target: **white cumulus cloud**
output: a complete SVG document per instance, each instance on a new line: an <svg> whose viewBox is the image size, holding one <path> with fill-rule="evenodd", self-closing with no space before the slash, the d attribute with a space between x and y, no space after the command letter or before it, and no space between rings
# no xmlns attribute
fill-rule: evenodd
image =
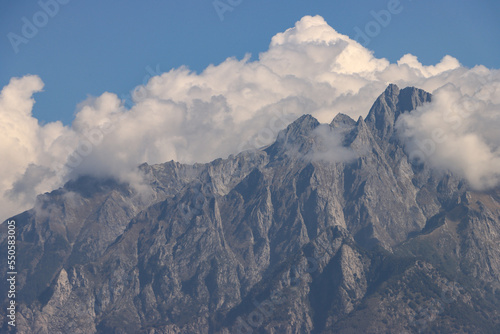
<svg viewBox="0 0 500 334"><path fill-rule="evenodd" d="M22 78L12 78L8 85L4 87L0 93L0 127L3 137L0 143L0 154L2 161L0 168L0 216L3 218L21 211L32 205L34 198L37 194L52 190L61 184L50 164L56 162L64 163L66 157L71 151L64 151L65 142L70 143L74 133L59 122L51 123L41 126L36 119L32 117L31 111L34 103L33 94L42 90L43 86L42 80L36 76L26 76Z"/></svg>
<svg viewBox="0 0 500 334"><path fill-rule="evenodd" d="M466 178L472 187L478 190L482 190L497 186L500 182L500 115L500 104L498 100L500 77L499 72L489 77L474 78L478 73L468 73L469 79L474 83L480 82L472 92L471 87L457 86L450 83L438 89L433 96L433 103L423 106L412 112L403 115L398 119L397 126L401 138L405 141L407 150L411 158L429 164L434 167L446 170L450 170Z"/></svg>

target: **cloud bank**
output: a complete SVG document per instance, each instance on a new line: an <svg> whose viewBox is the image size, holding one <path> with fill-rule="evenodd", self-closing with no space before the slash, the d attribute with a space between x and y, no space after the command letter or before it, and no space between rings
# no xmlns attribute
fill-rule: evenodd
<svg viewBox="0 0 500 334"><path fill-rule="evenodd" d="M480 77L483 81L475 85L476 90L470 90L474 85L464 83L460 86L455 84L449 83L435 91L433 102L405 115L398 119L396 126L401 137L405 142L410 158L444 170L450 170L467 179L469 183L474 189L481 190L500 185L500 81L497 75L496 81L486 81L489 77ZM463 77L464 82L469 79L474 83L477 79L477 73L471 71ZM485 70L478 67L477 71L483 72Z"/></svg>
<svg viewBox="0 0 500 334"><path fill-rule="evenodd" d="M447 55L436 65L424 66L411 54L405 55L396 63L374 57L372 52L348 37L337 32L319 16L305 16L293 27L273 37L268 50L260 54L258 60L228 58L219 65L211 65L198 75L184 66L153 77L146 84L137 86L132 93L133 105L129 105L112 93L106 92L99 96L90 98L78 105L75 118L71 126L64 126L59 122L41 124L32 116L33 94L42 91L43 81L37 76L14 77L0 93L0 125L5 138L0 145L2 159L0 187L0 218L5 218L32 206L36 194L55 189L71 178L80 175L114 176L122 180L132 180L136 166L142 162L157 163L173 160L187 163L208 161L247 149L257 148L271 143L281 129L303 114L311 114L321 122L330 122L337 113L341 112L355 118L366 115L372 103L390 82L402 87L415 86L435 94L436 101L409 115L403 115L398 124L399 133L414 157L440 168L449 168L467 178L474 187L483 188L498 184L500 161L498 128L500 121L498 116L500 75L498 71L479 66L470 69L461 66L457 59Z"/></svg>

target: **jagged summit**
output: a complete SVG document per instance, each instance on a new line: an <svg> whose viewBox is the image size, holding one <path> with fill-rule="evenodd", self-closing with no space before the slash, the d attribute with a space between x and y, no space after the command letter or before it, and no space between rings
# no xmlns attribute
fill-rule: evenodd
<svg viewBox="0 0 500 334"><path fill-rule="evenodd" d="M318 127L321 123L311 115L307 114L302 116L289 125L283 130L279 132L275 142L264 151L268 152L271 155L275 155L279 152L286 151L290 147L297 147L299 152L307 150L310 146L307 139L310 137L312 131Z"/></svg>
<svg viewBox="0 0 500 334"><path fill-rule="evenodd" d="M330 123L330 127L338 130L341 132L345 132L352 127L366 124L382 139L389 139L393 135L395 123L400 115L405 112L411 111L427 102L431 101L431 94L423 90L413 87L408 87L401 89L395 84L389 84L382 94L375 101L365 119L360 118L356 121L346 114L338 113ZM278 134L276 143L290 143L307 135L320 124L313 116L307 114L299 118Z"/></svg>
<svg viewBox="0 0 500 334"><path fill-rule="evenodd" d="M309 114L305 114L299 118L289 125L287 126L286 130L282 131L283 135L302 134L307 134L312 130L318 126L320 124L318 120L311 115Z"/></svg>
<svg viewBox="0 0 500 334"><path fill-rule="evenodd" d="M383 94L384 94L387 96L398 96L400 91L399 87L395 84L390 83L386 88Z"/></svg>
<svg viewBox="0 0 500 334"><path fill-rule="evenodd" d="M332 129L336 129L340 133L345 134L355 126L360 127L367 126L373 130L382 139L388 139L393 135L395 123L400 114L410 111L431 100L431 94L414 87L407 87L401 90L396 84L389 84L385 90L377 99L374 103L365 119L361 117L356 121L346 114L338 113L329 124ZM308 137L312 131L320 125L319 121L311 115L307 114L300 117L292 123L285 129L280 131L274 144L271 145L265 150L269 152L276 152L279 147L283 147L289 145L303 144L304 138Z"/></svg>
<svg viewBox="0 0 500 334"><path fill-rule="evenodd" d="M397 110L398 112L397 117L402 113L413 110L425 103L431 102L432 95L424 90L413 87L406 87L400 91L398 98Z"/></svg>
<svg viewBox="0 0 500 334"><path fill-rule="evenodd" d="M370 110L365 120L367 124L377 132L381 139L389 139L393 135L395 122L401 113L412 110L425 103L431 101L431 94L414 87L407 87L401 90L394 84L390 84L382 94L377 99Z"/></svg>
<svg viewBox="0 0 500 334"><path fill-rule="evenodd" d="M351 117L347 115L342 113L338 113L334 118L330 124L331 128L349 128L355 126L356 122L356 121L351 118Z"/></svg>
<svg viewBox="0 0 500 334"><path fill-rule="evenodd" d="M395 123L400 115L405 112L410 111L431 100L431 95L423 90L413 87L407 87L401 90L396 84L390 84L374 103L365 119L361 117L356 121L346 114L338 113L333 119L329 125L335 132L343 137L342 142L343 146L350 146L356 150L363 150L370 146L377 145L385 146L384 142L388 143L393 139ZM311 150L314 139L310 134L321 124L312 116L308 114L302 116L292 123L285 129L279 132L276 141L264 150L272 156L276 156L289 150L292 146L299 152L305 153ZM378 144L373 143L378 140L382 141Z"/></svg>

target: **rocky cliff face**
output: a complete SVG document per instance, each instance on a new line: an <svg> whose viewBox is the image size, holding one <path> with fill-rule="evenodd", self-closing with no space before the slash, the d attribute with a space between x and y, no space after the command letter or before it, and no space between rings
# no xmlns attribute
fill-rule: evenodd
<svg viewBox="0 0 500 334"><path fill-rule="evenodd" d="M338 114L329 125L321 124L311 116L304 115L279 133L275 143L262 150L249 151L205 164L185 165L173 162L150 166L145 164L139 167L149 185L143 192L113 181L83 177L52 193L39 196L35 208L15 217L18 228L18 333L409 333L432 332L455 333L500 333L500 190L480 193L469 190L466 182L449 173L440 172L412 163L395 133L394 124L399 116L431 100L430 94L415 88L400 89L391 84L374 104L366 118L355 121L345 115ZM6 249L6 227L3 223L0 248ZM7 265L3 256L1 270L5 278ZM2 282L0 296L6 296L7 285ZM1 325L8 330L4 317Z"/></svg>

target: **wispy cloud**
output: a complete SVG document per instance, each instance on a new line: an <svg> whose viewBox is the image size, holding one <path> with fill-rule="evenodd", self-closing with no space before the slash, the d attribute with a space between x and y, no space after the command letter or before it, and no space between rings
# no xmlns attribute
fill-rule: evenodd
<svg viewBox="0 0 500 334"><path fill-rule="evenodd" d="M500 100L499 79L497 75L496 81L486 81L474 91L470 90L470 83L465 82L460 86L448 84L438 89L435 93L433 103L424 106L411 113L403 115L397 122L400 137L404 140L411 159L428 164L436 168L450 170L467 179L473 188L482 190L497 186L500 182L500 134L498 130L500 126ZM469 72L464 80L472 82L479 80L477 73Z"/></svg>

